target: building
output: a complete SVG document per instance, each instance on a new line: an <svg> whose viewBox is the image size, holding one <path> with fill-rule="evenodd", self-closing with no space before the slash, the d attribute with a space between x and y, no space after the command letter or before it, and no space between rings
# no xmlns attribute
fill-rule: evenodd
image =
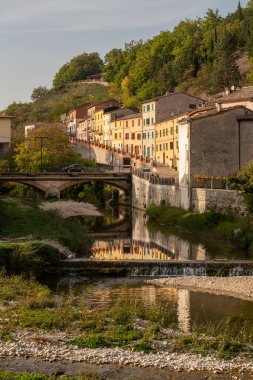
<svg viewBox="0 0 253 380"><path fill-rule="evenodd" d="M216 107L208 107L189 113L189 115L179 123L179 186L181 194L181 207L188 209L191 207L191 190L194 184L193 179L197 176L203 176L209 178L216 177L226 177L232 175L249 163L253 161L253 112L242 105L222 111L218 111Z"/></svg>
<svg viewBox="0 0 253 380"><path fill-rule="evenodd" d="M120 102L116 100L112 99L94 104L89 107L87 112L88 122L89 136L89 140L95 142L99 143L103 142L103 118L104 110L110 108L113 110L120 108Z"/></svg>
<svg viewBox="0 0 253 380"><path fill-rule="evenodd" d="M140 113L134 113L131 109L131 113L125 116L123 116L111 121L110 126L111 141L113 149L119 150L130 155L134 154L139 155L141 151L142 145L141 136L142 134L141 115Z"/></svg>
<svg viewBox="0 0 253 380"><path fill-rule="evenodd" d="M184 116L180 116L165 120L159 123L155 124L155 161L169 166L177 171L178 166L179 156L178 128L178 124Z"/></svg>
<svg viewBox="0 0 253 380"><path fill-rule="evenodd" d="M67 127L67 131L70 136L76 137L77 135L77 130L79 122L80 122L87 118L87 113L90 106L91 108L91 103L86 103L72 110L65 114L61 114L61 122L65 124Z"/></svg>
<svg viewBox="0 0 253 380"><path fill-rule="evenodd" d="M249 86L247 87L243 87L239 89L227 90L225 94L221 97L217 99L216 100L215 102L218 109L221 110L227 109L236 106L243 106L249 109L253 110L253 86Z"/></svg>
<svg viewBox="0 0 253 380"><path fill-rule="evenodd" d="M104 124L103 129L103 136L104 144L107 146L112 146L112 142L111 140L112 136L110 127L110 123L116 120L133 113L133 110L128 108L120 108L116 110L113 111L112 112L110 108L104 110L103 120Z"/></svg>
<svg viewBox="0 0 253 380"><path fill-rule="evenodd" d="M142 153L143 157L147 157L153 159L155 158L155 124L175 116L181 115L187 111L203 107L205 105L206 101L200 98L187 94L183 92L175 93L168 94L151 99L146 101L142 103L142 107L143 139L143 144Z"/></svg>
<svg viewBox="0 0 253 380"><path fill-rule="evenodd" d="M8 152L10 146L11 140L11 122L13 118L13 117L1 114L0 115L0 154L4 154L4 153Z"/></svg>

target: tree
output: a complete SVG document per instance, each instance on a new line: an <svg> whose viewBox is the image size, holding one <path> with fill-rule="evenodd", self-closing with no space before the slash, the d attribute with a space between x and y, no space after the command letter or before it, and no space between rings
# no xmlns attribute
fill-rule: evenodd
<svg viewBox="0 0 253 380"><path fill-rule="evenodd" d="M100 73L103 69L103 62L99 56L99 54L95 52L88 54L89 53L84 53L75 57L71 59L71 61L64 64L59 70L56 74L53 81L53 87L57 89L63 88L69 83L76 81L83 80L87 79L87 76Z"/></svg>
<svg viewBox="0 0 253 380"><path fill-rule="evenodd" d="M48 96L49 90L44 86L40 86L38 87L33 89L33 91L31 97L32 101L35 101L40 99L46 96L47 94Z"/></svg>
<svg viewBox="0 0 253 380"><path fill-rule="evenodd" d="M216 93L222 91L226 88L230 88L233 84L235 86L239 84L240 78L240 74L238 66L237 67L234 52L234 45L233 34L230 33L225 29L220 37L219 37L215 52L215 59L213 64L213 68L211 76L211 92Z"/></svg>
<svg viewBox="0 0 253 380"><path fill-rule="evenodd" d="M41 156L43 169L50 170L58 170L62 167L70 164L76 161L76 156L72 149L71 145L68 138L62 129L55 124L46 124L30 131L27 139L16 147L14 151L15 155L15 160L18 170L23 171L29 171L30 169L34 171L40 170L41 164ZM45 137L41 142L40 137Z"/></svg>

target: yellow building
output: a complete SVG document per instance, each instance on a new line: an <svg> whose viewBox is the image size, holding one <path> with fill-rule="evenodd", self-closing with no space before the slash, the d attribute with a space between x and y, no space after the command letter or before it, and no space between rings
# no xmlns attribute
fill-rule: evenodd
<svg viewBox="0 0 253 380"><path fill-rule="evenodd" d="M179 152L178 131L178 124L181 119L183 119L184 115L180 115L175 118L171 118L163 121L159 123L155 124L155 160L160 163L167 165L176 170L178 169Z"/></svg>
<svg viewBox="0 0 253 380"><path fill-rule="evenodd" d="M116 120L111 121L110 126L111 142L113 143L110 145L114 148L130 155L131 154L139 155L141 153L142 145L141 134L142 136L142 122L140 113L133 113L128 115L120 117Z"/></svg>
<svg viewBox="0 0 253 380"><path fill-rule="evenodd" d="M101 144L102 144L104 143L103 139L104 123L104 109L99 109L101 110L97 110L94 114L94 131L93 129L94 141L95 141Z"/></svg>

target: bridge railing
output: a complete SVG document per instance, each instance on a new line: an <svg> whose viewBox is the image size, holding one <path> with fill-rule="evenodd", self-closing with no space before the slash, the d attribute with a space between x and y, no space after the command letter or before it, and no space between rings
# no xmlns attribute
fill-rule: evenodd
<svg viewBox="0 0 253 380"><path fill-rule="evenodd" d="M176 178L172 177L161 177L157 174L153 173L146 173L144 172L140 169L136 169L133 171L133 175L135 175L153 184L161 185L174 186L178 185L178 182Z"/></svg>

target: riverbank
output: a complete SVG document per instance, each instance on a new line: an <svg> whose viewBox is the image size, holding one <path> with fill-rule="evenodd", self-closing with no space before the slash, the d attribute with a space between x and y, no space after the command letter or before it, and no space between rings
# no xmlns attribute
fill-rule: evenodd
<svg viewBox="0 0 253 380"><path fill-rule="evenodd" d="M101 214L94 205L84 202L65 201L61 200L61 201L48 202L44 202L39 205L40 208L45 211L51 210L55 210L58 211L63 218L67 218L75 216L102 216L102 212Z"/></svg>
<svg viewBox="0 0 253 380"><path fill-rule="evenodd" d="M28 331L18 330L16 332L15 341L9 342L0 341L0 360L14 358L23 358L30 359L31 363L30 369L34 368L34 364L33 360L45 363L46 368L51 363L65 364L69 368L77 367L75 363L85 365L89 364L98 366L103 365L114 365L122 367L127 366L131 366L143 368L148 368L165 369L179 373L180 371L191 372L197 371L200 373L205 371L209 373L230 374L237 371L244 380L243 373L253 375L253 359L238 358L226 360L217 358L212 355L203 356L186 353L171 352L166 350L155 353L134 352L116 347L112 349L105 348L93 349L85 348L81 349L75 346L71 346L65 342L70 339L69 335L65 333L52 334L41 331ZM2 368L9 368L5 366Z"/></svg>
<svg viewBox="0 0 253 380"><path fill-rule="evenodd" d="M216 294L220 294L232 296L243 299L253 301L253 276L219 277L209 277L193 276L184 277L166 278L161 279L147 280L147 282L161 286L172 288L188 289L189 290L201 292L208 292Z"/></svg>

